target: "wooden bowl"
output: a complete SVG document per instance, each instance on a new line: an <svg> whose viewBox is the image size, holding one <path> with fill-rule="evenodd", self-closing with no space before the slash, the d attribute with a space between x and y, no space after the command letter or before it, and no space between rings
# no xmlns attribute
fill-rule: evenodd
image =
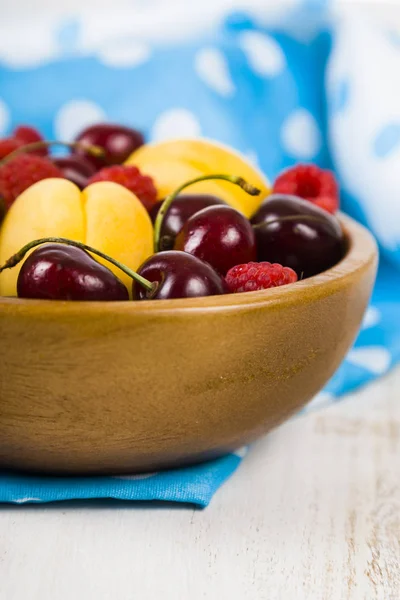
<svg viewBox="0 0 400 600"><path fill-rule="evenodd" d="M32 301L7 298L0 298L0 467L65 474L131 473L177 466L217 457L253 440L279 424L300 408L322 388L337 368L355 338L372 290L377 265L377 252L374 240L365 229L347 217L341 217L350 244L344 259L330 270L294 285L258 292L203 298L163 301L104 303Z"/></svg>

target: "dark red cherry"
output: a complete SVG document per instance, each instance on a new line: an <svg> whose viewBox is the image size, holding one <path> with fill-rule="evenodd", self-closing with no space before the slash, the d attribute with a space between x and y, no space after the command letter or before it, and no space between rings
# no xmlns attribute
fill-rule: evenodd
<svg viewBox="0 0 400 600"><path fill-rule="evenodd" d="M96 261L85 250L62 244L46 244L35 249L24 262L18 275L17 286L18 297L55 300L108 301L113 300L129 300L129 295L126 287L109 269Z"/></svg>
<svg viewBox="0 0 400 600"><path fill-rule="evenodd" d="M252 219L257 241L257 261L263 261L276 262L295 270L299 278L306 278L326 270L336 264L344 255L346 246L345 239L340 223L336 217L307 201L294 196L276 194L268 197L262 204ZM293 219L284 219L293 215Z"/></svg>
<svg viewBox="0 0 400 600"><path fill-rule="evenodd" d="M182 250L207 262L220 274L225 275L230 268L236 265L256 261L256 248L254 231L249 221L239 212L228 206L211 206L196 213L188 219L176 239L174 246L175 250Z"/></svg>
<svg viewBox="0 0 400 600"><path fill-rule="evenodd" d="M225 202L216 196L204 194L181 194L175 198L170 207L163 218L160 237L160 249L165 250L172 249L176 237L186 222L192 215L209 206L216 205L226 205ZM163 200L154 205L150 211L150 216L154 224Z"/></svg>
<svg viewBox="0 0 400 600"><path fill-rule="evenodd" d="M226 293L227 289L222 279L210 265L187 253L175 251L164 251L153 255L142 264L138 271L139 275L151 282L157 284L153 292L149 292L139 284L134 281L133 288L133 298L137 300L183 298L217 295Z"/></svg>
<svg viewBox="0 0 400 600"><path fill-rule="evenodd" d="M144 138L141 132L131 128L115 124L103 123L90 126L81 132L76 139L76 141L92 146L99 146L105 150L105 157L103 158L93 156L81 149L76 149L75 153L85 156L98 170L106 165L119 164L124 163L131 153L144 144Z"/></svg>
<svg viewBox="0 0 400 600"><path fill-rule="evenodd" d="M55 158L53 158L53 162L62 172L64 177L77 185L80 189L84 189L87 185L89 179L96 171L94 167L85 157L75 154L70 156Z"/></svg>

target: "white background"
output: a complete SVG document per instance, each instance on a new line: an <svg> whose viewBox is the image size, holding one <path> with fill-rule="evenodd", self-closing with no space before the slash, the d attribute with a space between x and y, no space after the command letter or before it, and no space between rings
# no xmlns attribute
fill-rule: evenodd
<svg viewBox="0 0 400 600"><path fill-rule="evenodd" d="M122 10L136 16L129 25L139 32L145 22L153 22L153 27L160 23L164 23L164 29L173 28L177 18L179 27L182 23L191 24L196 27L208 24L228 10L247 8L272 18L278 16L288 6L295 6L298 0L141 0L86 0L0 0L0 29L12 21L28 20L32 22L62 15L67 15L77 12L91 13L94 17L104 11L110 13ZM394 15L400 15L400 0L328 0L331 4L337 6L341 10L352 10L361 6L364 12L368 11L371 15L391 23Z"/></svg>

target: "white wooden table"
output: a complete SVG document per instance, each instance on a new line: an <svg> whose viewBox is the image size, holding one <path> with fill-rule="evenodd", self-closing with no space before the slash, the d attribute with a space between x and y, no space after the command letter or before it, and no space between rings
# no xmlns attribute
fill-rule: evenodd
<svg viewBox="0 0 400 600"><path fill-rule="evenodd" d="M0 600L215 600L400 600L400 368L389 376L333 407L292 421L256 444L237 472L217 494L209 507L203 511L190 508L112 503L65 504L45 506L0 507Z"/></svg>

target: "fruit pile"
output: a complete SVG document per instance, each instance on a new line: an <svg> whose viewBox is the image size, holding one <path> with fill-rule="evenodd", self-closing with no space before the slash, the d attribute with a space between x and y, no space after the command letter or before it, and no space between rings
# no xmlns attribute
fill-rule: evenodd
<svg viewBox="0 0 400 600"><path fill-rule="evenodd" d="M19 126L11 136L0 141L0 200L5 214L0 233L0 295L59 300L139 300L195 297L262 290L292 283L319 273L335 265L345 254L345 238L336 214L339 204L338 186L332 174L314 165L299 165L281 172L271 188L260 172L232 150L206 140L180 140L146 145L142 134L131 128L108 124L99 124L87 128L71 143L47 142L31 127ZM52 156L51 149L58 144L69 147L68 156Z"/></svg>

